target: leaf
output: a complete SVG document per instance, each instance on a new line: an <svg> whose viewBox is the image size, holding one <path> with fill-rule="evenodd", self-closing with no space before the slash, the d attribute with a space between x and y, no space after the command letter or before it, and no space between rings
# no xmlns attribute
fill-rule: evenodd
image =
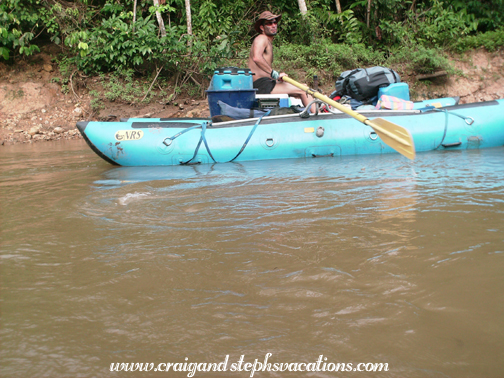
<svg viewBox="0 0 504 378"><path fill-rule="evenodd" d="M5 47L0 47L0 53L4 60L8 60L9 58L9 50Z"/></svg>
<svg viewBox="0 0 504 378"><path fill-rule="evenodd" d="M229 41L226 39L224 39L221 43L218 48L218 51L221 51L225 49L228 44Z"/></svg>

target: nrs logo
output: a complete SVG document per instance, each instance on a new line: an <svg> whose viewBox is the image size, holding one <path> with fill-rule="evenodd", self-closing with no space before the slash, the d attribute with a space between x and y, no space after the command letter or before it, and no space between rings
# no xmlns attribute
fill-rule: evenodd
<svg viewBox="0 0 504 378"><path fill-rule="evenodd" d="M143 136L144 135L143 131L139 130L118 130L115 135L115 139L118 141L127 141L140 140Z"/></svg>

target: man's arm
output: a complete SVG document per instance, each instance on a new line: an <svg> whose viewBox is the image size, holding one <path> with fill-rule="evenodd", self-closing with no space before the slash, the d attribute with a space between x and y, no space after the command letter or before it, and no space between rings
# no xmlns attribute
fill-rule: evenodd
<svg viewBox="0 0 504 378"><path fill-rule="evenodd" d="M271 62L269 62L264 58L265 51L268 45L268 41L266 37L260 38L263 36L258 36L254 41L252 46L251 57L254 62L258 68L265 72L269 77L273 70L271 66Z"/></svg>

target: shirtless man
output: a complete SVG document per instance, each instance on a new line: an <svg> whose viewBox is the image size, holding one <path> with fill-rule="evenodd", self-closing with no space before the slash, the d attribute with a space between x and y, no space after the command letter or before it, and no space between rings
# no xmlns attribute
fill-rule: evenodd
<svg viewBox="0 0 504 378"><path fill-rule="evenodd" d="M259 34L254 40L252 44L248 62L248 67L255 75L255 79L253 83L253 87L258 89L257 94L287 94L294 97L300 97L305 107L313 100L312 96L292 85L283 81L281 77L288 76L284 72L280 73L272 69L273 55L273 50L272 41L277 33L278 23L281 19L281 15L275 15L268 11L264 11L259 17L255 24L255 29ZM315 105L312 105L311 112L315 112Z"/></svg>

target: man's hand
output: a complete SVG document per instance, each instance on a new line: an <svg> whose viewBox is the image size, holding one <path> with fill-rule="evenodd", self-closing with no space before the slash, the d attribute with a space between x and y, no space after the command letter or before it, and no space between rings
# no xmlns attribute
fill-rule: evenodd
<svg viewBox="0 0 504 378"><path fill-rule="evenodd" d="M281 74L280 72L278 79L279 81L283 81L283 77L288 77L288 75L286 73L282 72Z"/></svg>

